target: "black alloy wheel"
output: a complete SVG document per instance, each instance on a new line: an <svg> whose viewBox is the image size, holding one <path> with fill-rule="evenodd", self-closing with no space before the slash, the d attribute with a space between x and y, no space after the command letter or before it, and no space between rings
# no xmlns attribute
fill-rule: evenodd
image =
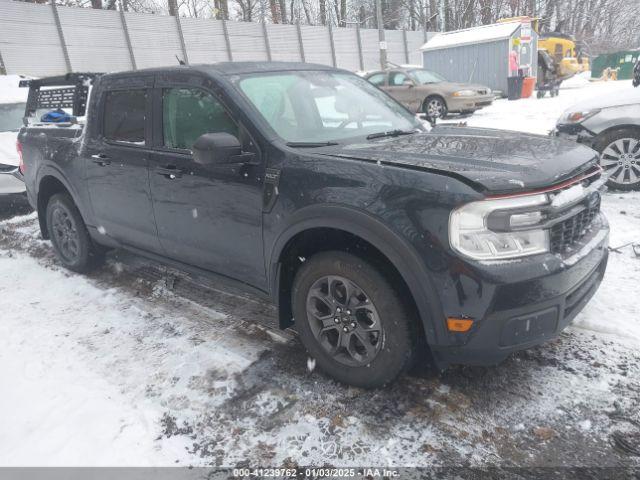
<svg viewBox="0 0 640 480"><path fill-rule="evenodd" d="M366 365L372 362L378 354L382 345L384 333L382 329L379 314L367 295L356 283L342 276L334 275L322 277L315 282L307 294L307 313L311 329L318 343L339 363L350 366L359 366Z"/></svg>

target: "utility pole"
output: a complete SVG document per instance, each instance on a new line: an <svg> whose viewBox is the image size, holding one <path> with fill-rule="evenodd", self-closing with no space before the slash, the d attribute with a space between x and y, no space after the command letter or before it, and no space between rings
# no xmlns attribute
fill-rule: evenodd
<svg viewBox="0 0 640 480"><path fill-rule="evenodd" d="M383 21L382 8L381 0L376 0L376 15L379 37L380 66L383 70L387 68L387 45L385 37L385 33Z"/></svg>

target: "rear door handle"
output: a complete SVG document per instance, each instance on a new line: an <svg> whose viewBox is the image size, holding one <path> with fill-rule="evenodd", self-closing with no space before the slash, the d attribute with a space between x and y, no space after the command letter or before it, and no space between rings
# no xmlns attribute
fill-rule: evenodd
<svg viewBox="0 0 640 480"><path fill-rule="evenodd" d="M111 161L110 161L108 156L104 154L93 154L95 155L91 155L92 161L97 164L101 166L106 166L111 164Z"/></svg>
<svg viewBox="0 0 640 480"><path fill-rule="evenodd" d="M172 180L178 178L182 177L184 171L174 166L170 165L166 167L160 167L156 168L156 173L165 177Z"/></svg>

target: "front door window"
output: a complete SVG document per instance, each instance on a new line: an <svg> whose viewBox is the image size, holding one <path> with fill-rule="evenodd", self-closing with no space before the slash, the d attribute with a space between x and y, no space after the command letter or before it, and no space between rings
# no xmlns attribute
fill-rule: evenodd
<svg viewBox="0 0 640 480"><path fill-rule="evenodd" d="M163 135L165 147L182 150L190 150L199 136L208 133L226 132L238 137L239 133L237 125L230 117L220 102L207 92L199 89L187 88L172 88L163 90Z"/></svg>

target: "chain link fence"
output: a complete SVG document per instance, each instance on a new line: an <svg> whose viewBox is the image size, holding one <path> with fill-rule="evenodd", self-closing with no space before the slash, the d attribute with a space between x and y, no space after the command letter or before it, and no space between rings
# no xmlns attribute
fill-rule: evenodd
<svg viewBox="0 0 640 480"><path fill-rule="evenodd" d="M380 69L378 30L354 27L344 28L321 26L258 23L177 17L69 7L0 0L0 65L7 74L46 76L75 72L104 72L176 65L179 59L191 64L227 61L298 61L330 65L354 71ZM419 31L386 30L387 61L397 64L422 64L419 47L433 34Z"/></svg>

